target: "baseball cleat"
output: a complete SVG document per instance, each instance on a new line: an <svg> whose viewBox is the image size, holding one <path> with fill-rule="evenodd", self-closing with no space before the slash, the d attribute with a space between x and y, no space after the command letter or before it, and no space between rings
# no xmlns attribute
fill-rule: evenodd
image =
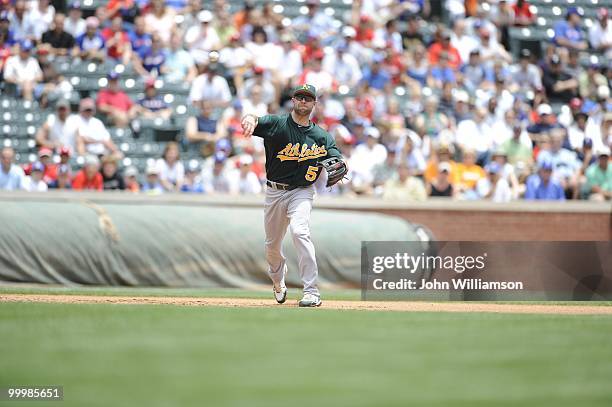
<svg viewBox="0 0 612 407"><path fill-rule="evenodd" d="M282 304L286 301L287 293L287 288L285 287L279 287L277 291L277 287L273 287L273 291L275 299L277 303Z"/></svg>
<svg viewBox="0 0 612 407"><path fill-rule="evenodd" d="M307 293L308 294L304 294L303 298L298 303L299 307L317 307L321 306L322 302L319 296L313 294Z"/></svg>

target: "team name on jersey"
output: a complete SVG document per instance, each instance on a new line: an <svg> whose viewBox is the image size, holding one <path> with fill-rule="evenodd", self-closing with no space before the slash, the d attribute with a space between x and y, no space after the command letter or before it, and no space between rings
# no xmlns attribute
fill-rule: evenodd
<svg viewBox="0 0 612 407"><path fill-rule="evenodd" d="M281 162L290 160L299 162L318 158L323 157L327 155L327 151L325 146L318 146L317 144L313 144L310 148L307 144L301 144L297 143L294 145L290 142L284 149L277 153L277 157Z"/></svg>

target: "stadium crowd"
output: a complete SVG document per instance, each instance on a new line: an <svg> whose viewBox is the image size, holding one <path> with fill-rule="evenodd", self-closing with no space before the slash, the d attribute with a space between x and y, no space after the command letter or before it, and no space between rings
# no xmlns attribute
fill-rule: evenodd
<svg viewBox="0 0 612 407"><path fill-rule="evenodd" d="M233 13L227 0L215 0L204 8L201 0L109 0L84 19L80 2L0 0L0 97L10 93L53 110L34 135L38 151L38 161L17 166L13 148L5 143L1 153L0 188L42 191L52 188L141 191L153 194L171 192L254 194L262 192L265 160L262 139L242 137L240 118L247 113L262 115L287 111L290 107L290 89L299 84L312 83L320 93L312 120L330 132L348 161L350 180L330 191L324 188L324 179L317 181L319 193L376 196L395 201L420 201L435 197L503 202L519 199L550 200L580 199L605 200L612 199L612 168L609 151L612 144L612 30L608 8L598 9L596 21L586 27L581 8L567 6L554 24L554 34L540 55L527 47L512 53L509 29L535 25L538 17L526 0L444 1L440 19L429 0L354 0L345 13L329 13L329 1L308 0L294 3L304 10L294 19L287 18L275 2L243 3ZM126 156L114 142L108 128L126 128L137 134L140 119L172 120L174 109L157 93L159 80L169 83L189 83L188 103L197 110L188 118L176 142L167 142L161 156L148 164L143 174L134 166L124 165ZM73 112L64 95L73 91L71 82L56 71L58 62L79 60L98 63L108 61L133 70L144 84L144 95L136 101L121 87L122 69L109 69L104 86L93 97L82 97ZM183 161L181 156L196 149L202 157Z"/></svg>

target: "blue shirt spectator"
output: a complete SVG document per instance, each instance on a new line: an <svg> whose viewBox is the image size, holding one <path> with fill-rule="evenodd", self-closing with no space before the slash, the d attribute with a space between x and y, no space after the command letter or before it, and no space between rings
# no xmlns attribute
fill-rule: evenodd
<svg viewBox="0 0 612 407"><path fill-rule="evenodd" d="M0 190L18 190L23 188L25 174L22 168L13 163L14 151L12 148L2 148L0 156Z"/></svg>
<svg viewBox="0 0 612 407"><path fill-rule="evenodd" d="M105 39L101 36L99 32L96 32L92 37L88 36L86 32L76 38L76 43L81 51L87 51L105 49Z"/></svg>
<svg viewBox="0 0 612 407"><path fill-rule="evenodd" d="M139 33L135 30L133 30L128 33L128 35L132 48L132 50L139 55L151 46L151 35L145 32Z"/></svg>
<svg viewBox="0 0 612 407"><path fill-rule="evenodd" d="M581 19L581 13L579 9L575 7L570 7L566 14L566 20L558 21L554 26L554 34L553 41L556 45L565 47L571 49L577 49L582 50L586 49L588 45L585 40L584 36L580 27Z"/></svg>
<svg viewBox="0 0 612 407"><path fill-rule="evenodd" d="M372 88L380 90L383 90L386 85L391 81L391 77L387 71L383 69L380 65L380 59L375 59L373 65L364 69L363 77L362 81L367 83Z"/></svg>
<svg viewBox="0 0 612 407"><path fill-rule="evenodd" d="M442 83L450 82L454 84L456 81L456 77L454 71L449 67L435 66L431 68L431 72L430 74L433 79Z"/></svg>
<svg viewBox="0 0 612 407"><path fill-rule="evenodd" d="M565 201L565 194L561 185L552 179L552 163L545 161L540 164L538 173L532 175L527 178L526 185L525 200L554 200Z"/></svg>

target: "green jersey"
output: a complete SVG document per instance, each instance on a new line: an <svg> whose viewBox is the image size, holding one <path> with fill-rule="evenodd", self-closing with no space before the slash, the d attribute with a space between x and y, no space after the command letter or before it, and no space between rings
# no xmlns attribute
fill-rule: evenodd
<svg viewBox="0 0 612 407"><path fill-rule="evenodd" d="M267 115L259 118L258 123L253 134L263 138L266 155L266 172L268 180L275 182L301 187L310 185L315 182L320 174L321 168L316 165L319 161L329 157L337 157L342 159L341 153L336 146L335 142L330 134L317 125L311 122L309 126L300 126L293 119L289 113L284 115Z"/></svg>

